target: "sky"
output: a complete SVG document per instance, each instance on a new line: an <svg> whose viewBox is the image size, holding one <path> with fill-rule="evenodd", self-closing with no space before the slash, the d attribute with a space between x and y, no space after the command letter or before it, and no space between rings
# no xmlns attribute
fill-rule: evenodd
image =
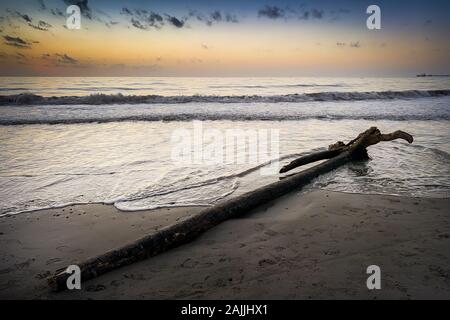
<svg viewBox="0 0 450 320"><path fill-rule="evenodd" d="M14 0L0 3L0 76L408 76L420 73L435 74L450 74L450 0L421 1L353 0L333 1L329 0L281 1L232 0L222 1L180 1L132 0L128 1L84 0ZM381 30L369 30L366 25L368 5L377 4L381 10ZM81 10L81 29L69 29L66 23L68 16L66 8L75 3Z"/></svg>

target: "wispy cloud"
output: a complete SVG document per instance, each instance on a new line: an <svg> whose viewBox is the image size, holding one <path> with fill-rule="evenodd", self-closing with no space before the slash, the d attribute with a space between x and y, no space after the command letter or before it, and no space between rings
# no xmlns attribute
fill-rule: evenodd
<svg viewBox="0 0 450 320"><path fill-rule="evenodd" d="M188 15L180 17L181 16L176 16L166 13L160 13L143 9L135 9L123 7L120 13L125 16L129 17L131 25L136 28L143 30L160 29L165 26L172 26L179 29L186 27L189 20L193 18L210 26L216 23L222 22L237 23L239 22L236 16L230 13L224 13L220 11L214 11L209 14L204 14L193 10L189 11Z"/></svg>
<svg viewBox="0 0 450 320"><path fill-rule="evenodd" d="M324 10L312 9L311 14L312 17L316 19L322 19L324 14Z"/></svg>
<svg viewBox="0 0 450 320"><path fill-rule="evenodd" d="M204 13L194 10L190 10L188 16L188 18L193 18L199 21L204 23L208 26L211 26L215 24L224 22L227 23L239 23L239 20L235 14L228 12L223 12L219 10L215 10L212 12L208 13Z"/></svg>
<svg viewBox="0 0 450 320"><path fill-rule="evenodd" d="M298 11L292 10L295 16L296 15L298 19L302 20L317 19L323 19L325 15L325 11L314 8L310 9L311 10L302 9Z"/></svg>
<svg viewBox="0 0 450 320"><path fill-rule="evenodd" d="M258 10L257 14L259 18L260 17L272 19L274 20L279 19L291 20L292 19L304 20L315 19L323 19L325 16L325 11L321 9L313 8L309 9L305 9L304 5L300 6L299 8L285 7L282 8L278 6L272 5L266 5L266 6Z"/></svg>
<svg viewBox="0 0 450 320"><path fill-rule="evenodd" d="M47 8L45 4L44 0L37 0L40 8L42 10L46 10Z"/></svg>
<svg viewBox="0 0 450 320"><path fill-rule="evenodd" d="M350 42L348 45L348 47L353 48L360 48L361 46L360 41L356 41L354 42ZM340 47L344 47L347 46L347 43L345 42L336 42L336 46Z"/></svg>
<svg viewBox="0 0 450 320"><path fill-rule="evenodd" d="M50 12L53 16L62 17L64 16L64 14L60 9L56 8L52 9L50 9Z"/></svg>
<svg viewBox="0 0 450 320"><path fill-rule="evenodd" d="M71 57L66 54L56 54L57 57L59 62L65 64L78 64L78 60L75 59Z"/></svg>
<svg viewBox="0 0 450 320"><path fill-rule="evenodd" d="M17 47L15 48L26 49L31 48L31 43L19 37L15 37L7 35L3 36L3 37L5 41L4 43L7 45Z"/></svg>
<svg viewBox="0 0 450 320"><path fill-rule="evenodd" d="M170 24L176 27L177 28L181 28L185 25L185 21L174 16L169 16L171 15L166 14L166 21Z"/></svg>
<svg viewBox="0 0 450 320"><path fill-rule="evenodd" d="M133 27L143 30L148 30L153 28L158 29L164 25L164 21L163 17L159 14L152 11L148 11L143 9L131 9L124 7L121 12L121 14L130 17L130 21Z"/></svg>
<svg viewBox="0 0 450 320"><path fill-rule="evenodd" d="M277 6L273 6L267 5L263 8L258 10L258 17L265 17L271 19L275 19L284 18L285 16L285 11L279 7Z"/></svg>
<svg viewBox="0 0 450 320"><path fill-rule="evenodd" d="M40 20L37 25L30 23L29 22L29 26L35 29L43 31L48 31L50 27L51 29L52 27L52 25L44 21Z"/></svg>
<svg viewBox="0 0 450 320"><path fill-rule="evenodd" d="M10 17L19 19L20 22L25 23L29 26L37 30L44 31L48 31L49 28L52 28L52 25L40 19L37 23L33 23L33 18L28 14L22 13L18 11L10 11L8 8L6 11ZM11 27L14 25L10 22L9 25Z"/></svg>
<svg viewBox="0 0 450 320"><path fill-rule="evenodd" d="M51 63L56 66L74 66L79 65L79 61L76 59L64 53L58 53L52 54L46 53L41 56L42 59L47 61Z"/></svg>
<svg viewBox="0 0 450 320"><path fill-rule="evenodd" d="M15 14L26 22L29 23L33 22L32 21L32 19L29 15L21 13L17 11L15 11Z"/></svg>

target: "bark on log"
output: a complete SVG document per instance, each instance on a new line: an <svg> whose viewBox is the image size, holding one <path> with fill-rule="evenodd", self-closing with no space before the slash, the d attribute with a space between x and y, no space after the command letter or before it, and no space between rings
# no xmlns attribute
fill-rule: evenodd
<svg viewBox="0 0 450 320"><path fill-rule="evenodd" d="M325 151L317 152L306 155L295 160L291 162L287 165L281 168L279 172L284 173L294 168L314 162L326 159L329 159L334 157L340 154L342 152L339 150L327 150Z"/></svg>
<svg viewBox="0 0 450 320"><path fill-rule="evenodd" d="M228 219L242 215L259 206L297 189L301 188L319 175L329 172L343 164L352 160L354 156L367 146L375 143L376 139L371 138L378 130L372 128L360 135L350 146L341 146L337 149L314 156L310 156L307 160L303 160L296 163L306 163L312 159L317 159L336 154L334 157L315 166L281 180L228 200L204 210L197 215L174 225L165 228L156 233L144 237L125 246L79 263L81 274L81 281L83 282L115 269L153 256L188 242L209 229ZM70 275L65 272L66 268L59 270L47 280L50 286L54 291L66 290L66 280ZM387 141L403 136L395 133L387 136L380 136L379 141Z"/></svg>

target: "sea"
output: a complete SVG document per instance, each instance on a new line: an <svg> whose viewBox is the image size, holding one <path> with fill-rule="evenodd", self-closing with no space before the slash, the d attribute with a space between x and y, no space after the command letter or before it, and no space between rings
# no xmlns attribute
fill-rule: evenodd
<svg viewBox="0 0 450 320"><path fill-rule="evenodd" d="M277 169L300 156L323 150L337 141L348 141L370 127L376 126L384 133L400 130L413 134L414 141L411 145L402 140L380 143L369 148L370 160L350 163L316 179L300 192L322 189L341 192L435 198L449 198L450 185L450 77L329 78L325 77L254 78L100 77L0 77L0 215L8 215L75 204L101 203L110 204L124 211L190 206L209 206L283 178Z"/></svg>

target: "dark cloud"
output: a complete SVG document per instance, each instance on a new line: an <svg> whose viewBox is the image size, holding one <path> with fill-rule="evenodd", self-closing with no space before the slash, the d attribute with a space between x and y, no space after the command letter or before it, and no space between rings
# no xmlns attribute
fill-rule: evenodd
<svg viewBox="0 0 450 320"><path fill-rule="evenodd" d="M123 7L121 13L122 14L131 17L130 23L136 28L143 30L148 30L154 28L159 29L164 25L164 21L163 17L159 14L154 12L141 9L130 9Z"/></svg>
<svg viewBox="0 0 450 320"><path fill-rule="evenodd" d="M222 12L218 10L216 10L208 14L205 14L194 10L190 10L188 16L189 18L193 18L204 23L208 26L212 26L213 24L222 22L231 23L239 23L239 19L234 14L227 12Z"/></svg>
<svg viewBox="0 0 450 320"><path fill-rule="evenodd" d="M89 5L88 4L88 0L64 0L64 4L65 3L68 5L77 5L80 9L82 15L87 18L91 20L92 20L93 16L92 11Z"/></svg>
<svg viewBox="0 0 450 320"><path fill-rule="evenodd" d="M322 19L323 17L324 12L323 10L313 9L312 8L311 13L312 18L318 19Z"/></svg>
<svg viewBox="0 0 450 320"><path fill-rule="evenodd" d="M170 24L178 28L182 28L185 24L185 21L179 19L174 16L171 16L166 14L166 21Z"/></svg>
<svg viewBox="0 0 450 320"><path fill-rule="evenodd" d="M17 16L18 16L28 23L31 23L32 22L32 18L26 14L23 14L17 11L15 12Z"/></svg>
<svg viewBox="0 0 450 320"><path fill-rule="evenodd" d="M64 14L60 9L56 8L55 9L51 9L50 11L52 15L62 17L64 16Z"/></svg>
<svg viewBox="0 0 450 320"><path fill-rule="evenodd" d="M129 15L133 15L132 11L129 9L125 7L123 7L121 13L122 14Z"/></svg>
<svg viewBox="0 0 450 320"><path fill-rule="evenodd" d="M432 20L429 19L425 21L424 24L426 26L431 25L432 24Z"/></svg>
<svg viewBox="0 0 450 320"><path fill-rule="evenodd" d="M239 23L239 21L237 17L233 14L230 13L226 13L225 16L225 21L231 23Z"/></svg>
<svg viewBox="0 0 450 320"><path fill-rule="evenodd" d="M133 18L131 20L132 27L133 26L136 28L143 30L147 30L147 27L143 26L145 25L142 25L140 21Z"/></svg>
<svg viewBox="0 0 450 320"><path fill-rule="evenodd" d="M297 19L301 20L316 19L323 19L325 13L324 10L321 10L314 8L307 10L303 4L300 8L296 9L289 7L282 8L275 6L266 5L264 8L258 10L258 17L265 17L271 19L281 19L279 18L288 19Z"/></svg>
<svg viewBox="0 0 450 320"><path fill-rule="evenodd" d="M78 60L75 59L71 57L66 54L56 54L57 59L58 57L58 62L59 62L63 64L69 64L73 65L74 64L78 64Z"/></svg>
<svg viewBox="0 0 450 320"><path fill-rule="evenodd" d="M115 21L111 21L107 22L107 24L108 28L109 26L113 26L119 24L119 22Z"/></svg>
<svg viewBox="0 0 450 320"><path fill-rule="evenodd" d="M12 16L14 16L18 17L24 21L31 27L38 30L44 31L48 31L48 29L52 27L50 24L44 21L40 20L36 23L33 23L33 18L27 14L24 14L18 11L13 12L9 11Z"/></svg>
<svg viewBox="0 0 450 320"><path fill-rule="evenodd" d="M38 30L44 31L48 31L48 29L52 27L52 25L44 21L40 20L37 25L35 25L31 23L29 23L29 26Z"/></svg>
<svg viewBox="0 0 450 320"><path fill-rule="evenodd" d="M195 19L204 23L208 26L212 26L213 25L213 21L210 16L212 15L206 15L202 13L198 12L194 10L190 10L189 13L189 18L195 18Z"/></svg>
<svg viewBox="0 0 450 320"><path fill-rule="evenodd" d="M57 53L53 54L46 53L41 55L42 59L50 62L58 66L74 66L79 64L78 60L64 53L62 54Z"/></svg>
<svg viewBox="0 0 450 320"><path fill-rule="evenodd" d="M272 19L284 18L285 14L284 10L276 6L272 6L266 5L266 6L258 11L258 17L266 17Z"/></svg>
<svg viewBox="0 0 450 320"><path fill-rule="evenodd" d="M51 28L52 26L52 25L44 21L40 20L38 24L40 27L45 28Z"/></svg>
<svg viewBox="0 0 450 320"><path fill-rule="evenodd" d="M46 6L44 0L38 0L38 4L39 4L41 10L46 10Z"/></svg>
<svg viewBox="0 0 450 320"><path fill-rule="evenodd" d="M299 13L298 18L301 19L308 20L310 16L310 12L309 11L306 11Z"/></svg>
<svg viewBox="0 0 450 320"><path fill-rule="evenodd" d="M223 21L222 20L222 15L220 11L215 11L210 14L211 19L217 22Z"/></svg>
<svg viewBox="0 0 450 320"><path fill-rule="evenodd" d="M215 22L220 22L225 21L223 22L237 23L239 22L236 16L230 13L223 13L217 10L210 14L211 20L213 20Z"/></svg>
<svg viewBox="0 0 450 320"><path fill-rule="evenodd" d="M6 45L13 46L17 48L24 49L31 48L31 43L19 37L14 37L7 35L5 36L3 36Z"/></svg>
<svg viewBox="0 0 450 320"><path fill-rule="evenodd" d="M15 56L17 60L25 60L27 59L25 55L21 53L17 52Z"/></svg>

